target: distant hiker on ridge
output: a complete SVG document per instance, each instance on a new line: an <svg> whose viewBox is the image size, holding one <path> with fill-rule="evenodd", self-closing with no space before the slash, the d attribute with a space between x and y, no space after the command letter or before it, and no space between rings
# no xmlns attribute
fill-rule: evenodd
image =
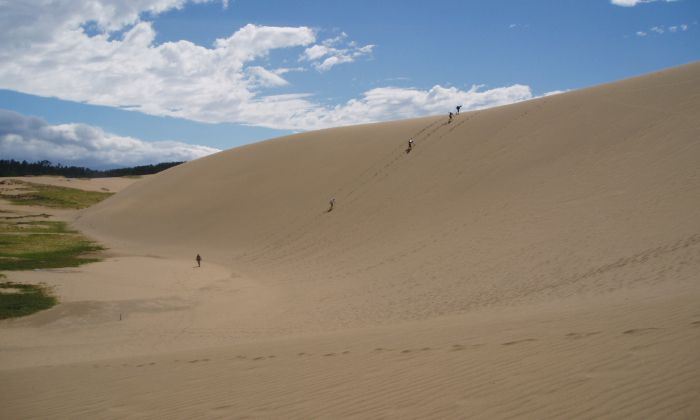
<svg viewBox="0 0 700 420"><path fill-rule="evenodd" d="M330 208L329 206L328 212L331 212L333 210L335 201L335 198L331 198L331 200L329 202Z"/></svg>
<svg viewBox="0 0 700 420"><path fill-rule="evenodd" d="M198 265L198 267L202 267L201 266L202 257L198 254L197 253L196 260L196 261Z"/></svg>
<svg viewBox="0 0 700 420"><path fill-rule="evenodd" d="M458 105L457 107L456 105L456 114L459 114L460 112L460 108L461 110L462 105Z"/></svg>

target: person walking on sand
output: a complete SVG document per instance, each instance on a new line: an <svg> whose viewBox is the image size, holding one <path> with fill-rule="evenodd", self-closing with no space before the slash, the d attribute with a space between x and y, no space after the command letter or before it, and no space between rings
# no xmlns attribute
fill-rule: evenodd
<svg viewBox="0 0 700 420"><path fill-rule="evenodd" d="M334 208L335 198L331 198L329 202L330 208L329 206L328 212L331 212Z"/></svg>
<svg viewBox="0 0 700 420"><path fill-rule="evenodd" d="M410 153L412 150L414 144L414 140L413 139L409 139L408 143L408 147L406 151L406 153Z"/></svg>
<svg viewBox="0 0 700 420"><path fill-rule="evenodd" d="M448 123L451 123L453 119L453 113L451 112L449 112L449 116Z"/></svg>
<svg viewBox="0 0 700 420"><path fill-rule="evenodd" d="M198 265L198 267L202 267L201 266L202 257L198 254L197 253L196 260L196 261Z"/></svg>
<svg viewBox="0 0 700 420"><path fill-rule="evenodd" d="M456 107L456 114L459 115L461 107L463 106L459 105L457 106Z"/></svg>

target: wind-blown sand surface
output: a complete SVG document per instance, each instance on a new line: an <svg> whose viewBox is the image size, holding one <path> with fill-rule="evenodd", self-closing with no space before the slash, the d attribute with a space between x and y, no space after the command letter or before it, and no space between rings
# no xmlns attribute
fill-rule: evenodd
<svg viewBox="0 0 700 420"><path fill-rule="evenodd" d="M316 131L233 149L174 168L135 183L113 197L75 216L76 227L110 247L115 258L77 269L12 274L12 279L54 284L63 304L28 318L0 323L0 404L4 417L327 418L700 418L700 63L696 63L637 78L498 108L459 115L450 125L444 116ZM416 139L413 152L404 153L408 138ZM203 268L195 268L195 254L204 256ZM326 212L329 198L336 197L336 209Z"/></svg>

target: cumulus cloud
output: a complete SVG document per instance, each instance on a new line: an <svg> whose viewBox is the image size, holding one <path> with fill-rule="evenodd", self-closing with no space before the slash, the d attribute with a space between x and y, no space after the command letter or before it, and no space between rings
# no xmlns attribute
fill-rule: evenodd
<svg viewBox="0 0 700 420"><path fill-rule="evenodd" d="M445 113L457 105L462 105L462 111L475 110L508 104L533 98L530 88L524 85L518 85L482 90L483 86L476 85L465 91L454 87L444 87L437 85L428 90L388 87L376 88L364 93L362 98L350 100L345 104L337 106L326 117L324 122L330 122L334 125L342 125L347 124L351 121L361 121L365 122L414 117L420 115Z"/></svg>
<svg viewBox="0 0 700 420"><path fill-rule="evenodd" d="M353 41L347 42L347 33L341 33L339 36L328 39L319 44L306 48L299 58L300 61L310 61L315 69L321 72L327 71L338 64L349 63L353 62L360 57L370 55L376 46L371 44L360 47Z"/></svg>
<svg viewBox="0 0 700 420"><path fill-rule="evenodd" d="M266 87L275 87L284 86L290 84L284 79L280 75L287 71L271 71L259 66L252 66L247 68L247 71L250 75L250 79L252 83L260 85Z"/></svg>
<svg viewBox="0 0 700 420"><path fill-rule="evenodd" d="M49 41L58 33L79 28L84 24L91 23L99 30L109 32L118 30L138 22L142 14L156 15L163 12L174 9L180 9L187 3L207 3L215 0L83 0L79 1L71 0L25 0L21 1L0 1L0 26L5 29L0 32L0 44L4 44L4 49L11 48L22 48L31 43ZM227 6L228 1L223 1L223 5Z"/></svg>
<svg viewBox="0 0 700 420"><path fill-rule="evenodd" d="M184 7L188 0L25 0L21 2L0 2L0 88L98 105L121 107L157 116L167 116L211 123L229 122L280 129L305 130L440 113L461 103L465 110L489 107L531 98L528 86L516 85L483 90L480 86L466 90L436 86L427 90L386 87L369 90L355 99L333 106L322 104L309 92L271 94L270 89L291 86L284 74L300 69L270 67L265 59L276 49L299 49L299 65L312 67L322 72L373 53L375 45L358 45L345 34L319 41L316 32L308 27L274 27L249 24L207 46L198 45L186 40L156 44L156 30L148 19L167 10ZM189 0L200 4L209 0Z"/></svg>
<svg viewBox="0 0 700 420"><path fill-rule="evenodd" d="M645 3L649 3L658 1L667 2L673 2L678 0L611 0L611 4L619 6L628 7L633 7L639 4Z"/></svg>
<svg viewBox="0 0 700 420"><path fill-rule="evenodd" d="M121 136L106 132L100 128L84 124L67 124L51 125L39 118L24 115L11 111L0 109L0 156L27 161L46 160L67 165L76 165L99 169L142 165L163 162L186 161L195 159L220 151L210 147L194 145L171 141L148 142L131 137Z"/></svg>

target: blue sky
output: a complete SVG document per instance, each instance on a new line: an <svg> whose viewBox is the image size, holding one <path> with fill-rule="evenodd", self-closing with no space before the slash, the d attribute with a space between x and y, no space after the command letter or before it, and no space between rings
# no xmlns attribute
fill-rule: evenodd
<svg viewBox="0 0 700 420"><path fill-rule="evenodd" d="M515 102L550 93L595 85L694 61L700 59L700 1L694 0L510 0L431 2L412 0L354 1L288 0L193 0L52 0L48 2L30 0L0 3L0 23L5 29L0 36L0 157L110 167L196 158L219 150L295 132L344 125L445 113L461 103L467 111Z"/></svg>

